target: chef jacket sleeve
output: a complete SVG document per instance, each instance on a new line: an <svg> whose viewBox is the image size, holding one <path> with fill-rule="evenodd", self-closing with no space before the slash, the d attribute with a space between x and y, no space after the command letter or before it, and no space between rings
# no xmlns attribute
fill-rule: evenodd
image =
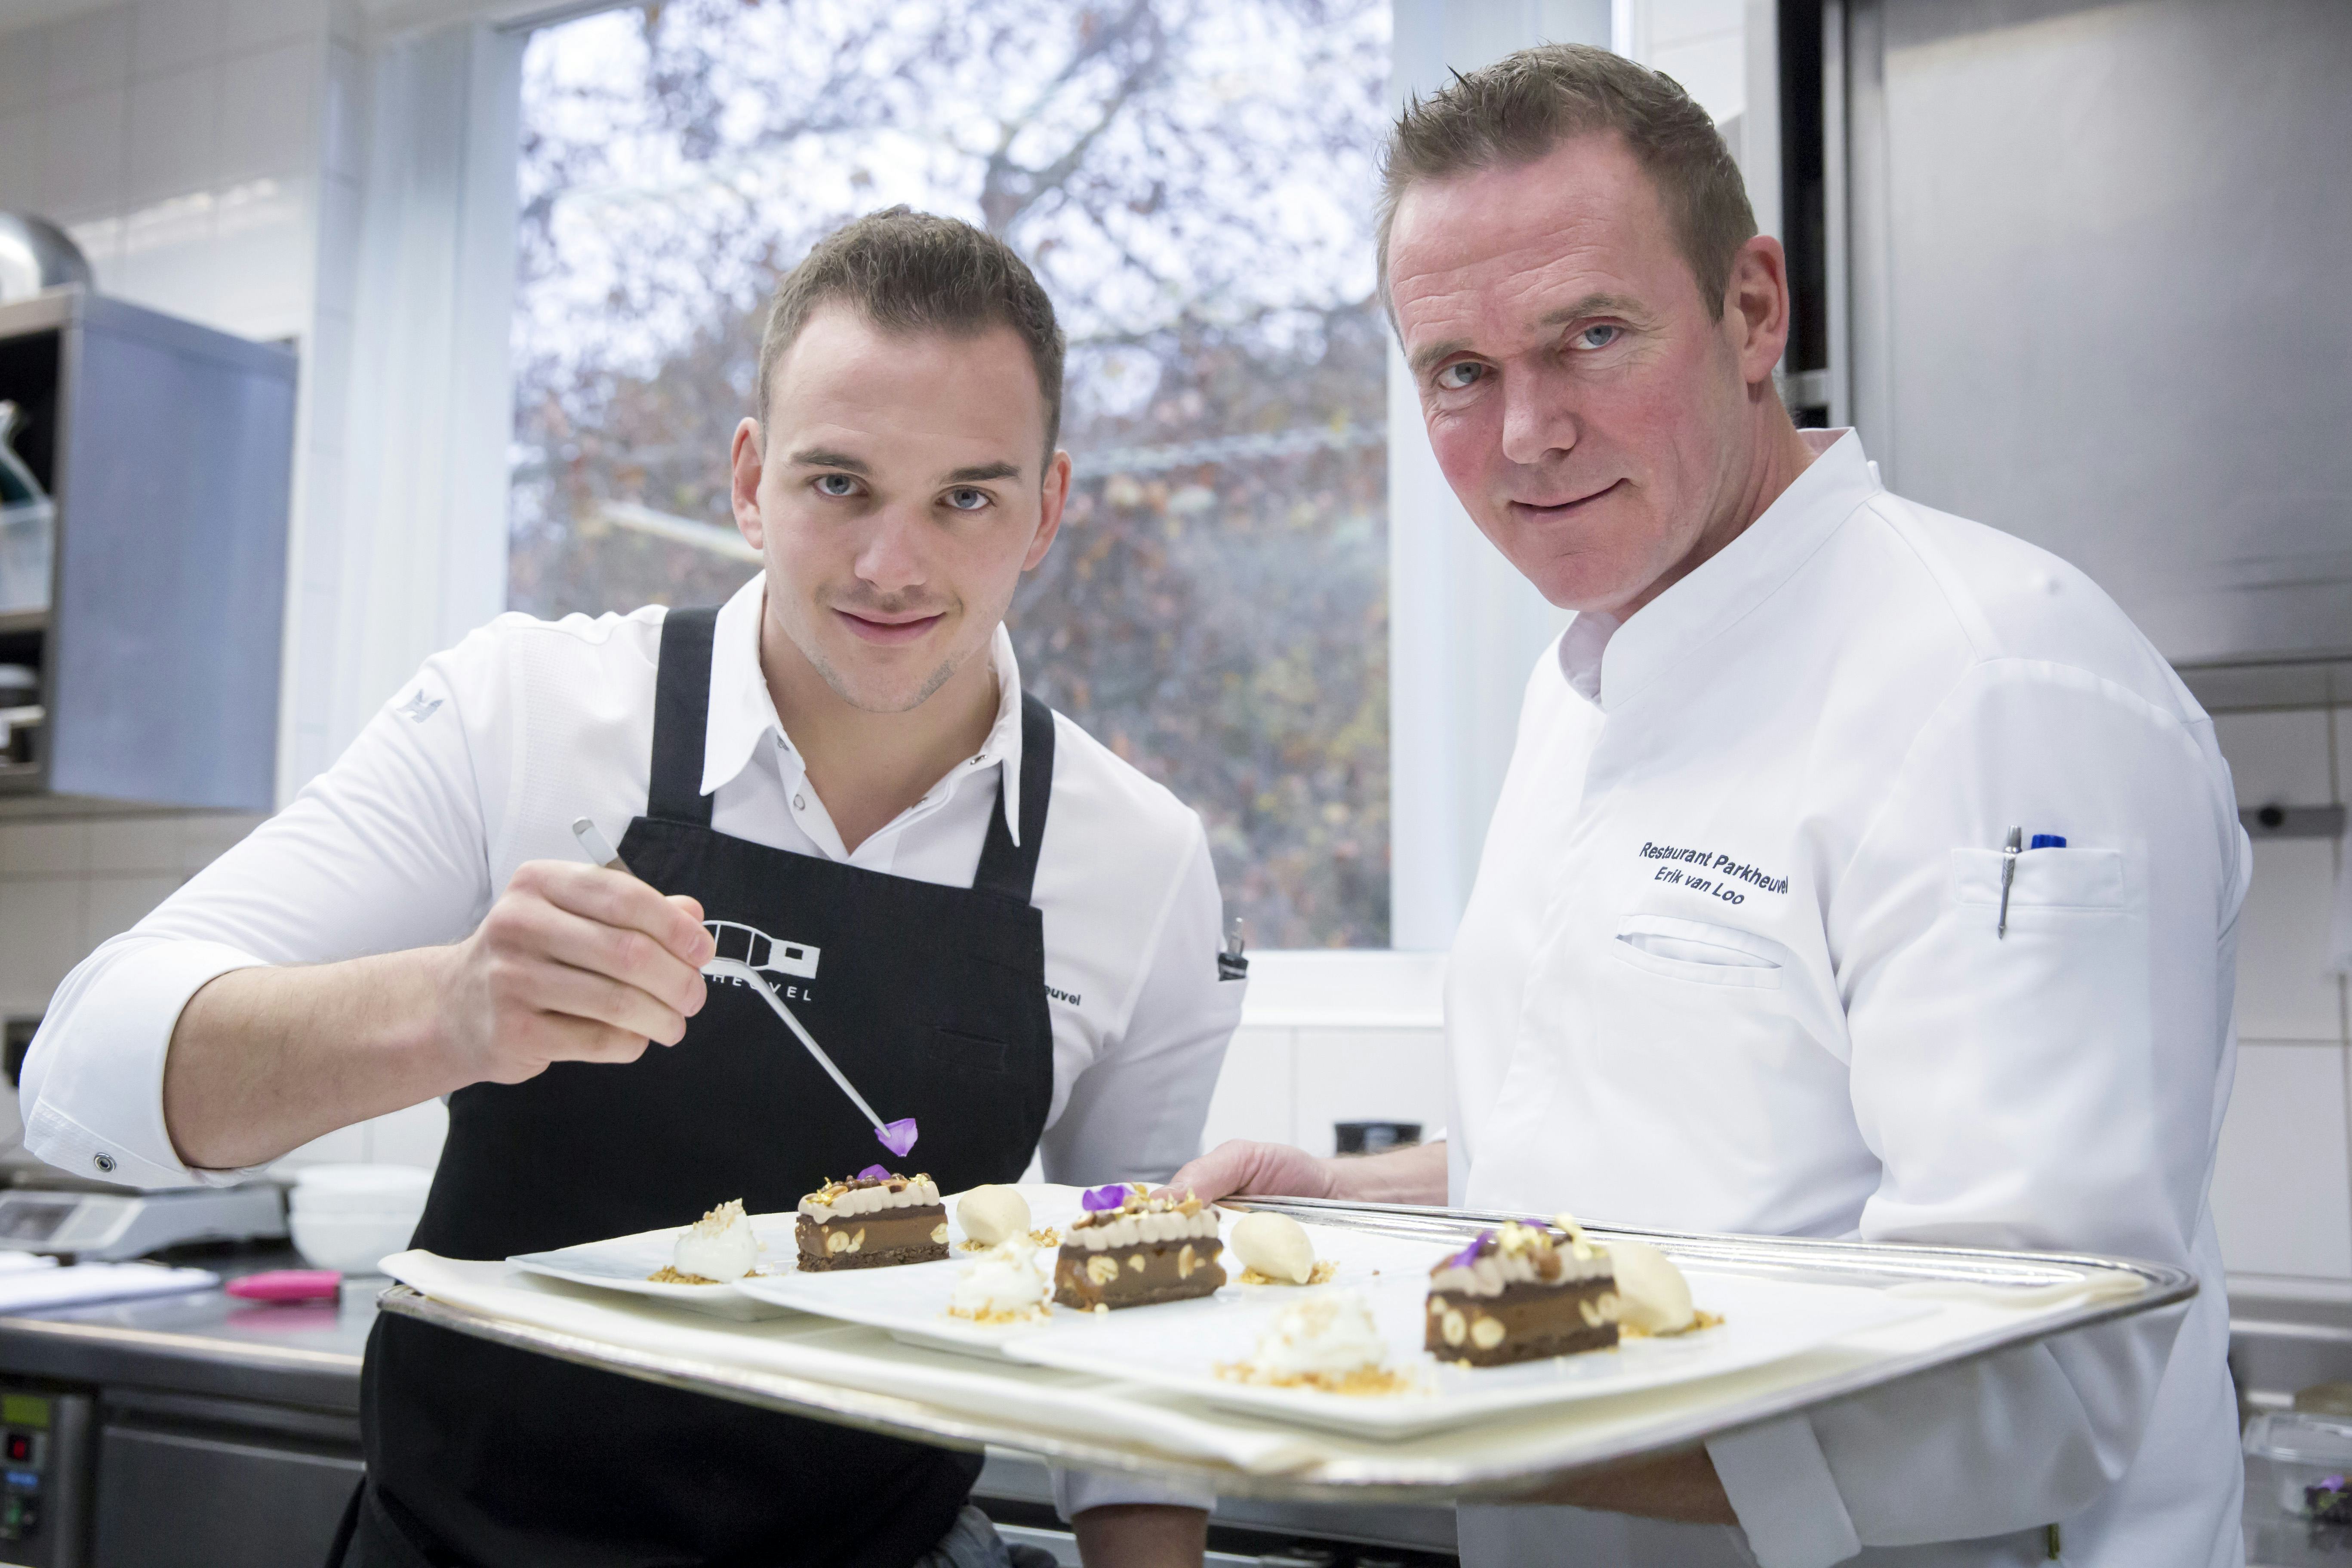
<svg viewBox="0 0 2352 1568"><path fill-rule="evenodd" d="M2221 1109L2233 980L2234 929L2250 859L2209 721L2188 719L2075 668L2005 658L1971 670L1918 736L1824 912L1847 1026L1853 1112L1883 1173L1858 1225L1862 1240L2113 1252L2190 1268ZM1709 1445L1732 1504L1765 1568L1834 1562L1860 1548L1984 1537L2061 1521L2095 1502L2134 1457L2184 1311L2177 1308L2072 1334L1839 1403ZM2002 844L2011 827L2063 836L2067 847L2027 851L2017 859L2005 936L1998 932Z"/></svg>
<svg viewBox="0 0 2352 1568"><path fill-rule="evenodd" d="M379 710L340 760L280 812L181 888L138 924L98 948L63 981L27 1053L19 1084L28 1151L69 1172L145 1187L230 1184L253 1173L193 1169L179 1157L163 1123L162 1088L166 1054L180 1012L201 986L233 968L326 962L458 940L478 923L490 900L484 788L501 793L508 748L489 747L488 766L477 765L484 736L496 732L505 687L489 629L434 658Z"/></svg>
<svg viewBox="0 0 2352 1568"><path fill-rule="evenodd" d="M1239 1020L1247 982L1220 980L1217 962L1223 907L1204 834L1194 818L1187 849L1168 889L1148 942L1149 957L1096 1059L1076 1077L1062 1112L1042 1139L1043 1165L1048 1181L1084 1185L1120 1179L1160 1183L1198 1154L1202 1128L1228 1042Z"/></svg>

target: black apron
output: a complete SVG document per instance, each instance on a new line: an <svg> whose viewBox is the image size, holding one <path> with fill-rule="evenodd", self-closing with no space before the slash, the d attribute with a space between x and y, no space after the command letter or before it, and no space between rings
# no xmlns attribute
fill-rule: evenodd
<svg viewBox="0 0 2352 1568"><path fill-rule="evenodd" d="M661 634L647 814L630 824L620 850L631 869L664 892L695 896L709 921L740 922L776 939L780 993L882 1116L919 1118L920 1142L900 1162L750 987L719 981L676 1047L651 1047L632 1065L560 1063L521 1085L475 1084L451 1096L448 1135L414 1245L457 1258L490 1259L689 1222L715 1205L740 1197L752 1213L788 1211L817 1186L877 1163L929 1173L943 1192L1019 1179L1042 1134L1054 1081L1040 914L1029 899L1052 786L1053 715L1034 698L1024 700L1018 847L994 810L971 889L934 886L717 834L701 794L715 612L671 613ZM966 1499L981 1458L698 1396L386 1315L374 1327L364 1368L362 1419L369 1473L344 1564L594 1565L820 1563L907 1565L936 1545Z"/></svg>

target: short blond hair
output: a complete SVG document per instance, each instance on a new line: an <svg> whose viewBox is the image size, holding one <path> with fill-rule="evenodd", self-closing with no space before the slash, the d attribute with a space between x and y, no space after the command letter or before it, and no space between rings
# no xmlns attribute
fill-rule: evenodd
<svg viewBox="0 0 2352 1568"><path fill-rule="evenodd" d="M1390 239L1398 205L1413 185L1537 162L1570 138L1600 132L1620 134L1653 182L1712 316L1720 319L1733 259L1758 228L1739 168L1710 118L1672 79L1596 47L1550 43L1526 48L1454 80L1429 97L1414 96L1394 126L1384 155L1378 217L1379 280L1383 300L1388 299Z"/></svg>

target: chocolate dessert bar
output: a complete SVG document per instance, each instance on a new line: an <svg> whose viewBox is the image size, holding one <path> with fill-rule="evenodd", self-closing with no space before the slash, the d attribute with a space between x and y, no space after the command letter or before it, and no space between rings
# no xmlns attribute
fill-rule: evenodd
<svg viewBox="0 0 2352 1568"><path fill-rule="evenodd" d="M1181 1201L1145 1197L1140 1188L1115 1185L1087 1192L1083 1201L1087 1212L1071 1225L1056 1257L1054 1300L1081 1310L1113 1310L1209 1295L1227 1281L1217 1258L1221 1248L1216 1211L1189 1195Z"/></svg>
<svg viewBox="0 0 2352 1568"><path fill-rule="evenodd" d="M1606 1250L1585 1241L1580 1232L1509 1223L1486 1233L1431 1269L1424 1348L1441 1359L1483 1367L1612 1347L1618 1342L1619 1303L1611 1259Z"/></svg>
<svg viewBox="0 0 2352 1568"><path fill-rule="evenodd" d="M813 1271L883 1267L942 1259L948 1256L948 1221L938 1188L927 1174L902 1176L877 1165L846 1181L834 1182L800 1200L795 1230L800 1270Z"/></svg>

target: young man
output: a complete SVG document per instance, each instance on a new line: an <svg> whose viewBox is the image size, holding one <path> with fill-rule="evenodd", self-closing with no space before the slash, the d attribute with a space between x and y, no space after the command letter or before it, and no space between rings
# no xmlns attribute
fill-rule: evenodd
<svg viewBox="0 0 2352 1568"><path fill-rule="evenodd" d="M1706 114L1668 79L1601 50L1555 45L1514 55L1412 106L1390 146L1381 276L1436 456L1480 531L1572 621L1530 674L1514 755L1448 967L1449 1136L1441 1145L1336 1163L1270 1145L1228 1144L1178 1178L1206 1197L1249 1190L1580 1214L1634 1226L2116 1252L2196 1270L2206 1288L2193 1304L2084 1331L1718 1438L1701 1449L1577 1481L1555 1509L1464 1509L1465 1563L1817 1567L1864 1552L1870 1564L2223 1568L2241 1560L2236 1426L2221 1263L2206 1194L2231 1074L2235 929L2250 858L2211 725L2156 650L2081 573L2017 540L1888 494L1853 433L1795 430L1771 384L1790 324L1781 247L1757 232L1738 171Z"/></svg>
<svg viewBox="0 0 2352 1568"><path fill-rule="evenodd" d="M23 1072L28 1147L65 1169L150 1185L228 1181L333 1128L446 1094L451 1126L416 1246L485 1259L687 1221L732 1197L770 1212L881 1158L867 1124L745 987L707 986L698 970L730 921L806 949L795 1008L875 1106L919 1120L919 1166L949 1189L1016 1179L1035 1152L1056 1181L1164 1176L1192 1153L1244 986L1217 979L1220 900L1200 822L1176 800L1022 691L1003 616L1022 574L1045 557L1060 522L1071 466L1056 448L1064 345L1045 292L1007 247L966 225L894 208L828 237L780 287L761 351L758 411L733 438L733 510L765 569L720 609L541 621L508 615L432 660L296 803L68 977ZM965 1504L978 1458L735 1406L385 1318L371 1341L363 1400L369 1476L347 1564L383 1563L1003 1563L1004 1547ZM1090 1561L1197 1563L1204 1514L1148 1506L1081 1477L1065 1499ZM584 815L616 840L633 876L584 862L570 826Z"/></svg>

